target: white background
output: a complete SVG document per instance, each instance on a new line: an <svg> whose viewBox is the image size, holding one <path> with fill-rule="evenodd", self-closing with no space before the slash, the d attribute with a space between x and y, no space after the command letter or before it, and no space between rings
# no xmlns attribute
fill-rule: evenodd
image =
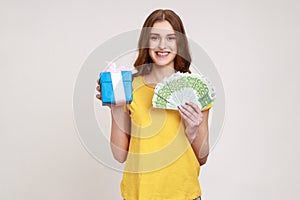
<svg viewBox="0 0 300 200"><path fill-rule="evenodd" d="M111 1L107 2L78 0L76 1L0 0L0 89L1 93L0 104L0 199L7 200L76 200L121 199L119 185L121 174L101 165L87 153L80 143L73 120L72 98L75 81L83 62L94 49L112 36L141 27L146 17L157 8L172 8L182 19L189 37L202 46L215 64L223 82L226 98L226 118L221 138L211 153L208 162L201 170L200 178L204 199L209 200L223 199L238 200L279 200L283 199L296 200L300 198L299 191L299 131L300 97L298 87L299 66L300 4L297 0L277 0L179 1Z"/></svg>

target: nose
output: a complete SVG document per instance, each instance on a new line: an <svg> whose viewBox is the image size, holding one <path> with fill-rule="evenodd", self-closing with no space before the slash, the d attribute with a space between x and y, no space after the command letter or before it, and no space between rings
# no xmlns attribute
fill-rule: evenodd
<svg viewBox="0 0 300 200"><path fill-rule="evenodd" d="M164 49L166 46L166 45L165 41L166 43L165 38L162 38L159 43L159 47L160 49Z"/></svg>

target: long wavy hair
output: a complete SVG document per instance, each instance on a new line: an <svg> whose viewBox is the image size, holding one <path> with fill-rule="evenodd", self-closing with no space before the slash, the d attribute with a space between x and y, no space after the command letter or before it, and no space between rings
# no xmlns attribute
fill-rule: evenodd
<svg viewBox="0 0 300 200"><path fill-rule="evenodd" d="M136 76L143 75L147 74L151 72L153 62L149 54L149 47L150 31L156 21L163 21L165 20L169 22L176 33L177 43L177 52L176 56L174 60L174 67L175 71L186 72L190 73L190 69L189 69L191 61L191 57L189 49L188 42L185 32L183 24L180 18L176 13L171 10L158 9L154 11L148 16L143 25L143 28L140 34L138 45L139 53L134 65L137 71Z"/></svg>

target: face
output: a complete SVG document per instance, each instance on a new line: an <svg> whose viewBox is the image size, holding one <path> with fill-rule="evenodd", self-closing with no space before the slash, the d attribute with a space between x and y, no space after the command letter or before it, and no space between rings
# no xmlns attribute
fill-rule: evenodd
<svg viewBox="0 0 300 200"><path fill-rule="evenodd" d="M166 21L161 21L155 22L151 30L149 44L149 54L155 64L159 66L169 66L173 68L174 68L174 58L176 57L177 49L176 35L174 30L169 22L165 20Z"/></svg>

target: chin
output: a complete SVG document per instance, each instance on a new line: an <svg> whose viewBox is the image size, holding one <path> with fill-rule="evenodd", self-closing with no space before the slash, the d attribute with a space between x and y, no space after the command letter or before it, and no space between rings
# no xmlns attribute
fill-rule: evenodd
<svg viewBox="0 0 300 200"><path fill-rule="evenodd" d="M157 61L159 62L155 62L155 65L163 67L166 66L170 66L174 63L172 62L161 62Z"/></svg>

